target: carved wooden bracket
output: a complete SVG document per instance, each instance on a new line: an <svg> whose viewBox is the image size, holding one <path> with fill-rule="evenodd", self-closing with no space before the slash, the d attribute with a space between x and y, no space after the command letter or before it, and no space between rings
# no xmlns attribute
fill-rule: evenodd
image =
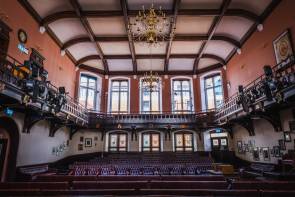
<svg viewBox="0 0 295 197"><path fill-rule="evenodd" d="M245 116L247 117L244 117L238 120L233 121L233 123L237 124L243 127L248 131L250 137L251 136L255 136L254 125L253 126L253 121L249 116Z"/></svg>
<svg viewBox="0 0 295 197"><path fill-rule="evenodd" d="M49 120L50 127L49 128L49 137L54 137L54 136L56 132L56 131L65 126L65 125L61 123L56 121L57 120L51 119L53 120Z"/></svg>
<svg viewBox="0 0 295 197"><path fill-rule="evenodd" d="M44 117L33 113L27 112L25 114L23 127L22 132L25 133L30 133L31 128L38 122L44 119Z"/></svg>
<svg viewBox="0 0 295 197"><path fill-rule="evenodd" d="M267 112L269 113L263 112L254 112L256 113L250 116L253 118L261 118L266 120L272 125L275 130L276 131L278 132L283 130L282 127L280 116L278 112Z"/></svg>

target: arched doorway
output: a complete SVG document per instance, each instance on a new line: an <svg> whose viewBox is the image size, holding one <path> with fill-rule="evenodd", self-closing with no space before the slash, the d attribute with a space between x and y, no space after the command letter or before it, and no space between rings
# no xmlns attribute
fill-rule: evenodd
<svg viewBox="0 0 295 197"><path fill-rule="evenodd" d="M1 145L0 154L0 169L1 181L13 181L15 177L16 171L16 164L17 154L19 142L19 133L17 125L14 120L8 117L0 117L0 147Z"/></svg>

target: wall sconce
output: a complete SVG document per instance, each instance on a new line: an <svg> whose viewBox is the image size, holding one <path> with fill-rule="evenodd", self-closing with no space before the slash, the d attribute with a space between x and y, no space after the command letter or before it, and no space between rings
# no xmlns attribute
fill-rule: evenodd
<svg viewBox="0 0 295 197"><path fill-rule="evenodd" d="M229 80L227 83L227 88L230 89L231 89L231 85Z"/></svg>
<svg viewBox="0 0 295 197"><path fill-rule="evenodd" d="M76 66L75 71L77 72L79 70L79 66Z"/></svg>
<svg viewBox="0 0 295 197"><path fill-rule="evenodd" d="M197 77L197 75L195 73L193 76L193 79L196 79Z"/></svg>
<svg viewBox="0 0 295 197"><path fill-rule="evenodd" d="M105 75L105 79L108 79L110 77L107 75Z"/></svg>
<svg viewBox="0 0 295 197"><path fill-rule="evenodd" d="M164 75L164 79L168 79L168 75Z"/></svg>
<svg viewBox="0 0 295 197"><path fill-rule="evenodd" d="M42 34L44 34L46 30L47 29L43 26L40 26L39 28L39 32Z"/></svg>
<svg viewBox="0 0 295 197"><path fill-rule="evenodd" d="M66 52L64 49L60 49L62 50L60 52L61 56L65 56Z"/></svg>
<svg viewBox="0 0 295 197"><path fill-rule="evenodd" d="M133 75L133 79L137 79L137 75Z"/></svg>
<svg viewBox="0 0 295 197"><path fill-rule="evenodd" d="M240 48L239 47L236 51L238 55L241 55L242 52Z"/></svg>
<svg viewBox="0 0 295 197"><path fill-rule="evenodd" d="M259 32L263 31L263 27L264 28L263 24L259 24L257 25L257 29Z"/></svg>

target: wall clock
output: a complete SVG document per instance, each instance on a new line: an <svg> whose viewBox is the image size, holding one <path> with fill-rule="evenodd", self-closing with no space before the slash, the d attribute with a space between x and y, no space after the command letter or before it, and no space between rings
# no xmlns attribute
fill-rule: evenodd
<svg viewBox="0 0 295 197"><path fill-rule="evenodd" d="M18 32L18 38L19 42L23 43L24 45L27 41L27 34L23 29L19 29Z"/></svg>

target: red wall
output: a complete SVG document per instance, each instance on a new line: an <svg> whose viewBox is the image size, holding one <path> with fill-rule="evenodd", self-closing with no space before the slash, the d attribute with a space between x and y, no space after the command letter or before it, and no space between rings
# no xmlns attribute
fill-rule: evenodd
<svg viewBox="0 0 295 197"><path fill-rule="evenodd" d="M51 39L47 33L43 34L39 33L39 26L35 20L31 16L18 2L17 0L0 0L0 13L3 13L8 16L8 20L3 21L13 30L10 34L10 40L8 52L11 56L15 58L21 62L29 58L29 55L21 54L17 47L18 43L19 43L17 35L18 30L21 28L25 30L28 36L28 41L25 46L30 49L31 48L35 48L46 58L45 63L45 67L49 74L49 79L54 85L59 86L65 86L67 91L69 92L71 96L74 96L76 75L74 65L67 56L62 57L60 54L60 50L56 43Z"/></svg>
<svg viewBox="0 0 295 197"><path fill-rule="evenodd" d="M263 74L263 65L270 65L274 66L276 64L274 50L273 45L273 41L284 31L289 28L290 30L292 39L294 45L295 33L295 14L294 10L295 6L295 0L283 0L278 6L271 14L264 23L264 30L261 32L255 32L249 39L242 48L242 55L235 55L227 65L226 76L231 85L231 87L228 92L230 96L234 94L237 90L238 85L245 85L249 83L254 80L262 74Z"/></svg>

